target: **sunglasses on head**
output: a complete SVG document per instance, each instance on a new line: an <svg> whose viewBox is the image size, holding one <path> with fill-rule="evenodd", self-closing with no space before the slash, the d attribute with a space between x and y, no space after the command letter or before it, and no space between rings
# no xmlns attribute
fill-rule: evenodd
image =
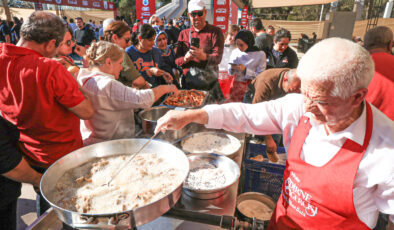
<svg viewBox="0 0 394 230"><path fill-rule="evenodd" d="M191 13L191 14L192 17L196 17L198 15L200 17L202 17L204 13L203 11L195 11Z"/></svg>

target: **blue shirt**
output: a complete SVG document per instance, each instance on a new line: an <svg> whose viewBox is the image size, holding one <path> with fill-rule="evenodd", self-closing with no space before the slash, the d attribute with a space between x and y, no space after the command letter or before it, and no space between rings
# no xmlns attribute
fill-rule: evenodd
<svg viewBox="0 0 394 230"><path fill-rule="evenodd" d="M126 49L127 54L129 55L131 59L134 63L137 69L147 82L148 82L154 87L159 85L166 84L165 80L160 76L160 77L155 76L149 77L146 71L151 68L156 67L161 69L167 72L171 72L171 69L168 69L168 68L163 62L160 50L154 47L153 48L153 49L145 53L142 53L137 50L134 46L131 46Z"/></svg>

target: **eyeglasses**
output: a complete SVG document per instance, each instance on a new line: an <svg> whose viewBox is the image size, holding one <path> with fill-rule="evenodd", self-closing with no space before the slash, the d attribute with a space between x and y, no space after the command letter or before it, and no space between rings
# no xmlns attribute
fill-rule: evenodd
<svg viewBox="0 0 394 230"><path fill-rule="evenodd" d="M196 17L198 15L200 17L202 17L204 13L203 11L195 11L191 13L191 14L192 17Z"/></svg>

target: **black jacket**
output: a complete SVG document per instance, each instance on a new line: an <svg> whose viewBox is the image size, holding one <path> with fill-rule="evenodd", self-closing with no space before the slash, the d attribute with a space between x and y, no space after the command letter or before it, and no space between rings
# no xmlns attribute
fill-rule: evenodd
<svg viewBox="0 0 394 230"><path fill-rule="evenodd" d="M298 57L295 51L293 51L289 46L278 58L273 55L273 48L266 52L267 60L267 69L274 68L296 68L298 65Z"/></svg>

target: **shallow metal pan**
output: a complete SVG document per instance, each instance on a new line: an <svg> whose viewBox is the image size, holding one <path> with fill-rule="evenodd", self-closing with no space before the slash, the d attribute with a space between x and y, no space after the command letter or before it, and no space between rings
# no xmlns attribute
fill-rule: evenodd
<svg viewBox="0 0 394 230"><path fill-rule="evenodd" d="M177 202L181 195L182 183L175 189L164 197L159 200L133 210L129 210L122 212L114 213L88 214L75 212L61 208L53 203L53 192L55 189L56 183L64 173L83 164L98 158L131 153L138 150L148 139L123 139L104 142L84 147L68 154L57 161L46 171L41 180L40 189L43 196L50 204L54 209L60 220L74 228L95 229L93 228L106 229L133 228L149 222L164 214ZM153 140L140 154L155 152L154 153L161 157L171 161L176 162L182 174L182 178L186 179L189 169L189 162L185 154L179 149L168 143L161 141Z"/></svg>

